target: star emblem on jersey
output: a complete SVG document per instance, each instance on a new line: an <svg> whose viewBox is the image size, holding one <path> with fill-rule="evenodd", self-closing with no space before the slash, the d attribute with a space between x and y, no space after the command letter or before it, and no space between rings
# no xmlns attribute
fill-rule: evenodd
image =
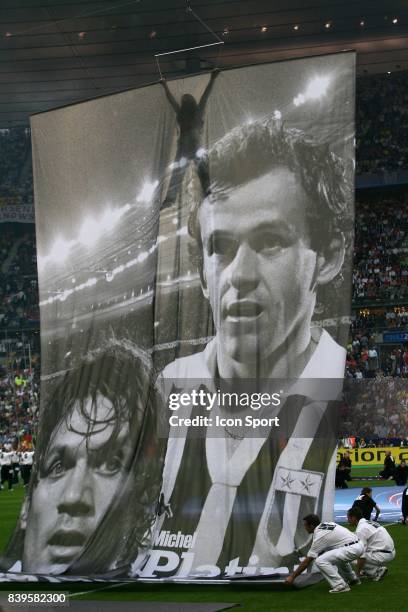
<svg viewBox="0 0 408 612"><path fill-rule="evenodd" d="M303 487L303 491L304 490L308 493L310 493L310 490L311 488L315 483L308 473L305 478L305 479L300 481Z"/></svg>
<svg viewBox="0 0 408 612"><path fill-rule="evenodd" d="M321 473L301 469L297 469L281 466L277 467L278 472L276 476L276 490L281 491L287 494L294 495L306 496L314 499L318 498L320 493L324 475Z"/></svg>
<svg viewBox="0 0 408 612"><path fill-rule="evenodd" d="M291 474L289 471L288 474L284 476L281 476L282 484L283 487L288 487L286 488L291 489L291 485L293 484L294 480L291 476Z"/></svg>

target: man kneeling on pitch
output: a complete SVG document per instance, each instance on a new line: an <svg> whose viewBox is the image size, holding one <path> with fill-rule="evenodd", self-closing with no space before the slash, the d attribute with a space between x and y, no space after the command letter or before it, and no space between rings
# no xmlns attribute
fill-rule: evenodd
<svg viewBox="0 0 408 612"><path fill-rule="evenodd" d="M313 513L303 518L304 527L309 534L313 534L312 545L306 557L292 574L285 581L289 585L313 562L331 587L329 593L337 593L349 591L351 585L360 584L360 580L349 563L359 558L363 553L365 547L355 534L351 533L348 529L333 522L321 522L319 517Z"/></svg>
<svg viewBox="0 0 408 612"><path fill-rule="evenodd" d="M386 529L376 522L363 518L361 509L357 507L353 507L348 510L348 520L350 524L356 526L356 534L359 539L363 543L365 548L364 552L357 562L357 571L358 575L365 576L372 579L373 581L377 581L384 577L388 570L384 565L395 558L395 549L393 540Z"/></svg>

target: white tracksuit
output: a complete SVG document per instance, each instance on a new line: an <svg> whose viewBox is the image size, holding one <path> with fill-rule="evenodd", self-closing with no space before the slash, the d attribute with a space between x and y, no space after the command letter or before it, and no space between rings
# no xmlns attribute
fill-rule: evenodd
<svg viewBox="0 0 408 612"><path fill-rule="evenodd" d="M318 525L314 531L312 545L307 556L315 559L316 566L332 588L340 586L344 586L349 582L356 580L357 577L350 563L362 555L364 550L364 545L355 534L351 533L348 529L333 522L326 522Z"/></svg>
<svg viewBox="0 0 408 612"><path fill-rule="evenodd" d="M393 540L387 530L379 524L373 521L369 521L364 518L360 520L356 529L356 534L363 543L365 548L364 552L362 556L365 560L364 571L367 576L374 577L378 571L378 568L391 561L395 558L395 548Z"/></svg>

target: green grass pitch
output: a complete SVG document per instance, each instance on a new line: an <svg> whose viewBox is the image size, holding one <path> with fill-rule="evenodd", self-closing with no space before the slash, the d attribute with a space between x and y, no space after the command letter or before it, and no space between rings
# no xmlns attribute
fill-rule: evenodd
<svg viewBox="0 0 408 612"><path fill-rule="evenodd" d="M349 610L376 612L399 612L404 609L404 602L408 602L408 526L392 525L389 529L396 544L397 558L389 567L389 573L383 581L376 583L365 580L361 586L353 587L351 592L334 595L328 593L328 586L325 581L306 589L298 591L282 586L249 585L201 586L155 584L105 585L84 583L57 585L48 584L0 583L0 591L6 592L27 591L69 591L74 599L96 599L116 601L175 602L235 602L240 604L245 612L267 612L271 611L298 612L305 612L321 610L325 612L345 612ZM0 550L4 548L14 527L24 495L24 488L20 485L11 493L5 490L0 492ZM362 479L351 483L352 487L375 486L384 482L368 481L363 479L378 474L378 468L356 468L352 474Z"/></svg>

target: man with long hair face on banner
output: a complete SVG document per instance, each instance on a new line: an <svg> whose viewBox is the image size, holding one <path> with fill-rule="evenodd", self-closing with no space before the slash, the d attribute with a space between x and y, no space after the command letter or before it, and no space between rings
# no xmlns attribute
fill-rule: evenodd
<svg viewBox="0 0 408 612"><path fill-rule="evenodd" d="M203 351L174 361L165 368L157 382L166 396L173 383L180 388L182 380L195 379L215 388L220 381L275 379L343 379L346 351L323 329L311 328L318 288L334 280L341 272L353 225L353 182L340 159L331 153L328 146L314 143L302 131L284 127L279 119L266 118L234 129L214 144L202 159L198 168L203 196L193 203L189 220L189 233L193 240L203 293L210 303L216 334ZM170 432L163 482L163 506L172 510L162 514L161 534L182 532L195 535L189 551L189 574L236 573L245 565L274 568L295 562L294 550L306 542L299 517L309 512L319 512L326 520L331 517L333 502L335 438L329 440L321 428L328 403L338 397L339 385L324 395L312 392L308 397L297 397L297 417L282 441L272 440L268 436L248 439L238 430L226 430L224 439L194 439L189 429L184 439ZM188 501L200 510L186 513ZM185 574L188 570L179 566L174 573ZM289 396L280 411L286 410L291 400ZM304 436L305 426L311 423L310 434ZM194 468L194 483L186 484ZM231 568L231 559L241 568Z"/></svg>
<svg viewBox="0 0 408 612"><path fill-rule="evenodd" d="M36 574L103 574L112 570L126 573L129 566L147 543L160 484L161 464L154 428L154 411L160 407L155 402L146 358L138 348L134 353L118 347L100 351L93 357L85 359L65 374L46 403L42 418L34 471L20 523L23 538L22 555L22 572ZM8 550L15 552L12 540ZM9 569L16 572L18 565Z"/></svg>

